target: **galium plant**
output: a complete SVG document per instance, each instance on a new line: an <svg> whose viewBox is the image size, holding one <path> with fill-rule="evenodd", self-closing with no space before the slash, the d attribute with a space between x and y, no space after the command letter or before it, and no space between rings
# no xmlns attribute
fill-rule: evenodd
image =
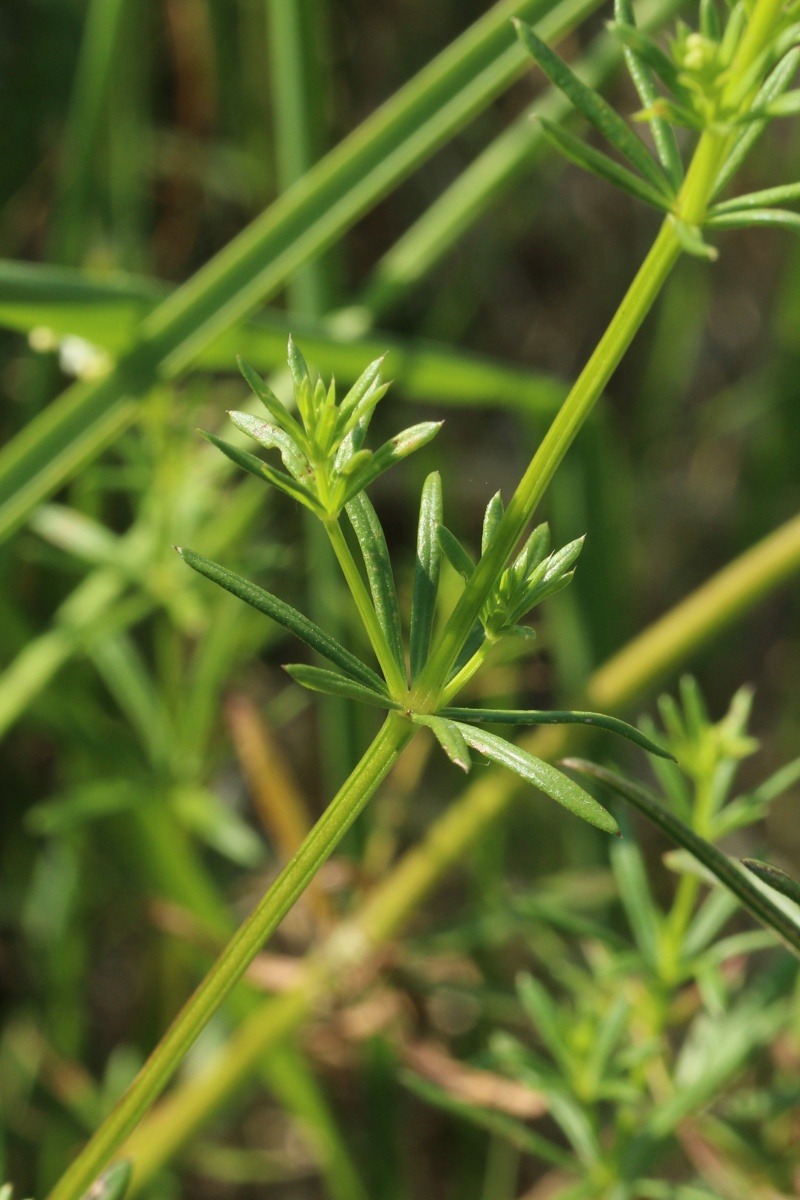
<svg viewBox="0 0 800 1200"><path fill-rule="evenodd" d="M495 496L487 507L477 563L444 526L440 481L435 473L424 484L407 659L386 540L365 488L387 469L433 437L438 426L428 422L401 433L374 452L364 446L371 415L385 391L378 362L371 364L339 404L334 388L313 377L294 344L289 353L298 417L245 365L245 375L266 408L269 421L238 413L233 423L269 451L279 451L285 471L207 434L234 461L310 510L323 523L375 654L380 674L280 599L187 549L181 551L188 564L285 626L331 662L335 670L299 665L289 671L303 686L366 702L387 712L384 725L309 837L228 946L161 1042L125 1096L54 1189L53 1200L78 1200L170 1078L189 1046L243 974L252 959L360 812L415 733L428 727L451 760L467 771L473 751L512 770L577 815L612 833L617 824L607 810L562 771L479 726L488 723L590 722L624 734L655 754L664 753L651 739L610 717L584 712L548 713L455 707L452 703L500 639L532 636L523 620L536 605L568 583L580 551L580 541L550 553L545 526L526 532L542 495L682 252L714 257L703 236L707 229L769 222L795 227L797 218L779 206L800 198L795 184L716 202L770 119L797 107L790 86L800 56L795 6L771 0L733 6L724 24L712 4L704 4L698 32L680 28L667 53L637 31L630 6L618 3L615 26L653 134L656 157L599 94L588 87L522 22L518 34L543 71L622 156L626 166L549 125L546 132L569 157L666 214L656 240L603 337L544 437L507 507ZM461 597L434 637L438 574L444 554L465 579ZM699 134L685 172L676 124ZM363 575L342 527L342 513L352 526L364 565Z"/></svg>
<svg viewBox="0 0 800 1200"><path fill-rule="evenodd" d="M536 901L536 889L507 901L526 917L536 970L518 977L517 993L524 1020L531 1028L524 1037L498 1029L491 1033L478 1065L530 1087L570 1148L509 1114L483 1109L409 1071L405 1083L426 1100L486 1129L549 1168L548 1194L573 1200L631 1197L695 1199L715 1196L719 1178L740 1192L771 1188L788 1195L796 1160L791 1151L777 1155L769 1148L792 1137L779 1102L770 1116L755 1101L754 1061L780 1077L781 1065L764 1062L763 1049L786 1023L791 1001L780 987L787 973L787 960L753 959L774 943L768 931L729 929L743 895L731 890L724 871L715 873L709 850L744 879L745 873L716 847L715 842L764 818L771 804L799 777L800 763L793 761L745 793L735 790L739 766L759 745L747 732L753 693L740 689L721 721L711 721L696 681L683 678L679 702L666 695L658 703L664 728L658 733L675 758L653 760L663 795L649 802L678 821L706 847L706 857L673 850L665 858L679 877L678 889L666 904L656 897L644 857L629 832L611 847L611 864L626 926L622 936L612 921L561 906L556 913ZM592 764L585 768L622 798L634 803L631 784ZM570 928L579 934L579 952L559 935ZM788 1078L777 1085L794 1097L797 1091ZM531 920L546 927L530 933Z"/></svg>

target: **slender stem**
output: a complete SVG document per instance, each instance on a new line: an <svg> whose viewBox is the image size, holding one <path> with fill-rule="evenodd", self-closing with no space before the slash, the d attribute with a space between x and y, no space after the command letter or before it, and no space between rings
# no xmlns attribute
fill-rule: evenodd
<svg viewBox="0 0 800 1200"><path fill-rule="evenodd" d="M220 956L215 965L185 1005L132 1084L51 1193L50 1200L78 1200L97 1177L119 1146L160 1094L197 1036L228 996L266 940L271 935L368 801L415 732L413 725L392 712L360 762L295 854Z"/></svg>
<svg viewBox="0 0 800 1200"><path fill-rule="evenodd" d="M422 707L436 708L440 698L441 680L446 678L498 574L510 556L561 461L593 407L649 310L682 250L669 218L663 225L652 247L604 335L579 377L535 454L508 507L486 554L481 558L420 678L417 688L417 703Z"/></svg>
<svg viewBox="0 0 800 1200"><path fill-rule="evenodd" d="M338 520L325 521L325 527L370 641L392 695L396 699L403 700L407 693L407 685L378 620L374 607L360 572L347 543Z"/></svg>

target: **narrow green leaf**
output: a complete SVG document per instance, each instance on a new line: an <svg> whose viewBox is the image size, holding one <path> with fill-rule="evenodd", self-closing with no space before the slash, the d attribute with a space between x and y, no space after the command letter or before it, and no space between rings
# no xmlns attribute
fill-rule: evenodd
<svg viewBox="0 0 800 1200"><path fill-rule="evenodd" d="M667 750L652 740L635 727L615 717L597 713L567 710L522 710L488 709L468 707L449 707L441 710L441 715L460 721L471 721L513 725L581 724L593 726L623 736L650 753L674 761L674 756Z"/></svg>
<svg viewBox="0 0 800 1200"><path fill-rule="evenodd" d="M290 334L288 340L287 361L294 385L299 389L313 383L308 367L302 354Z"/></svg>
<svg viewBox="0 0 800 1200"><path fill-rule="evenodd" d="M83 1196L81 1200L123 1200L131 1179L132 1169L132 1163L130 1159L123 1159L113 1164L104 1171Z"/></svg>
<svg viewBox="0 0 800 1200"><path fill-rule="evenodd" d="M241 357L237 355L237 362L240 372L250 388L267 410L277 424L295 439L301 447L306 445L305 433L301 426L278 397L250 364Z"/></svg>
<svg viewBox="0 0 800 1200"><path fill-rule="evenodd" d="M691 95L681 81L679 69L669 56L661 48L653 37L626 23L609 23L608 29L622 40L623 45L631 50L657 74L675 96L688 105L691 101Z"/></svg>
<svg viewBox="0 0 800 1200"><path fill-rule="evenodd" d="M683 164L675 135L668 121L661 116L654 114L648 119L658 155L673 188L676 192L683 181ZM641 56L634 51L630 45L623 45L623 53L628 70L642 104L648 110L661 99L650 67ZM634 10L631 0L615 0L614 12L617 24L635 28Z"/></svg>
<svg viewBox="0 0 800 1200"><path fill-rule="evenodd" d="M781 228L795 233L800 232L800 214L785 209L749 209L740 211L734 211L708 216L705 223L708 228L741 228L752 226Z"/></svg>
<svg viewBox="0 0 800 1200"><path fill-rule="evenodd" d="M485 554L493 538L496 529L504 513L504 508L500 491L498 491L490 500L486 508L482 527L481 550L481 555Z"/></svg>
<svg viewBox="0 0 800 1200"><path fill-rule="evenodd" d="M346 502L369 485L379 476L397 462L406 457L430 441L438 432L443 422L422 422L396 435L373 453L371 461L354 479L347 493Z"/></svg>
<svg viewBox="0 0 800 1200"><path fill-rule="evenodd" d="M800 90L790 90L770 101L765 107L764 111L766 116L775 117L794 115L800 112Z"/></svg>
<svg viewBox="0 0 800 1200"><path fill-rule="evenodd" d="M546 137L568 160L636 198L664 212L669 211L669 200L660 192L603 153L589 146L553 123L540 117L539 119Z"/></svg>
<svg viewBox="0 0 800 1200"><path fill-rule="evenodd" d="M234 426L266 449L278 449L285 467L298 482L310 477L313 473L309 460L290 435L283 429L246 412L229 411L228 415Z"/></svg>
<svg viewBox="0 0 800 1200"><path fill-rule="evenodd" d="M579 112L605 136L636 168L661 196L672 197L669 182L642 142L610 105L594 90L586 86L557 54L556 55L526 22L516 21L517 33L525 46L554 85L563 91Z"/></svg>
<svg viewBox="0 0 800 1200"><path fill-rule="evenodd" d="M687 223L674 217L671 224L684 252L692 256L711 261L718 259L718 252L716 248L709 245L705 242L698 227Z"/></svg>
<svg viewBox="0 0 800 1200"><path fill-rule="evenodd" d="M422 725L431 729L448 758L465 772L469 773L471 762L468 746L460 730L456 724L439 716L428 714L415 713L411 716L415 724Z"/></svg>
<svg viewBox="0 0 800 1200"><path fill-rule="evenodd" d="M451 565L465 580L469 580L475 569L475 563L454 534L441 523L437 529L437 539L441 548Z"/></svg>
<svg viewBox="0 0 800 1200"><path fill-rule="evenodd" d="M750 882L745 871L711 843L702 838L665 808L649 791L596 764L580 759L566 759L563 765L593 777L629 803L656 825L674 842L687 850L736 896L742 905L761 923L774 930L795 953L800 957L800 927Z"/></svg>
<svg viewBox="0 0 800 1200"><path fill-rule="evenodd" d="M619 834L617 823L605 809L578 785L556 768L497 736L459 722L458 726L467 744L488 758L512 771L576 815L606 832Z"/></svg>
<svg viewBox="0 0 800 1200"><path fill-rule="evenodd" d="M295 635L317 652L366 685L380 691L385 691L385 685L380 676L313 622L284 601L224 567L188 549L177 547L178 552L189 566L278 623Z"/></svg>
<svg viewBox="0 0 800 1200"><path fill-rule="evenodd" d="M427 660L432 635L439 581L442 553L437 534L442 518L443 507L441 478L438 472L433 472L426 479L422 492L418 526L410 634L410 665L412 684Z"/></svg>
<svg viewBox="0 0 800 1200"><path fill-rule="evenodd" d="M786 872L771 864L752 858L745 858L740 861L748 870L764 883L800 906L800 883Z"/></svg>
<svg viewBox="0 0 800 1200"><path fill-rule="evenodd" d="M800 201L800 183L793 183L774 187L750 193L744 194L716 204L709 211L709 215L714 216L729 212L772 207L776 205L796 203Z"/></svg>
<svg viewBox="0 0 800 1200"><path fill-rule="evenodd" d="M296 682L311 690L343 698L351 699L384 709L398 710L401 706L385 693L366 686L357 681L333 671L304 664L286 664L283 668Z"/></svg>
<svg viewBox="0 0 800 1200"><path fill-rule="evenodd" d="M314 495L289 476L273 468L254 455L240 449L207 431L199 430L202 436L221 451L232 461L241 468L275 487L320 516L326 516L325 512Z"/></svg>
<svg viewBox="0 0 800 1200"><path fill-rule="evenodd" d="M715 0L700 0L700 32L711 41L719 42L722 35L722 30Z"/></svg>
<svg viewBox="0 0 800 1200"><path fill-rule="evenodd" d="M338 437L357 426L361 426L364 436L369 427L374 411L391 386L389 382L382 383L378 381L367 392L349 415L346 421L339 420L336 425Z"/></svg>
<svg viewBox="0 0 800 1200"><path fill-rule="evenodd" d="M400 615L394 578L385 537L375 509L365 494L359 493L346 506L346 511L357 537L363 557L375 612L387 642L401 669L405 673L405 662Z"/></svg>
<svg viewBox="0 0 800 1200"><path fill-rule="evenodd" d="M758 92L751 107L758 110L788 89L793 81L800 63L800 47L790 51L772 72ZM715 195L722 191L738 171L742 163L768 124L766 119L751 123L736 142L721 169L715 185Z"/></svg>
<svg viewBox="0 0 800 1200"><path fill-rule="evenodd" d="M380 384L380 375L386 355L385 354L371 362L359 376L343 398L339 406L339 418L342 428L346 425L348 419L365 398Z"/></svg>

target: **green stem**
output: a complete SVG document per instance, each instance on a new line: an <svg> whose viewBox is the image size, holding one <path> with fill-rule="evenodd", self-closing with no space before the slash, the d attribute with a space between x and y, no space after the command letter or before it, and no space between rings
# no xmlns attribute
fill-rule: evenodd
<svg viewBox="0 0 800 1200"><path fill-rule="evenodd" d="M325 527L335 553L392 696L402 702L407 694L407 685L378 620L371 598L337 519L325 522Z"/></svg>
<svg viewBox="0 0 800 1200"><path fill-rule="evenodd" d="M526 471L506 511L488 551L481 559L464 590L439 643L432 654L418 684L418 705L434 709L439 703L442 679L446 678L491 588L522 534L561 461L593 407L649 310L682 250L669 218L664 223L650 251L605 333L555 418Z"/></svg>
<svg viewBox="0 0 800 1200"><path fill-rule="evenodd" d="M132 1084L51 1193L49 1200L78 1200L95 1180L120 1145L160 1094L193 1042L244 974L248 966L352 824L414 734L414 727L403 718L391 713L360 762L295 854L220 956L215 965L185 1005Z"/></svg>

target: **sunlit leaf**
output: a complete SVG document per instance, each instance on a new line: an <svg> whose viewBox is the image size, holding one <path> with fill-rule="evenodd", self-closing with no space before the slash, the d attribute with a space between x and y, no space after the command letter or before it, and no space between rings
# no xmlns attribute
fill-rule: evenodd
<svg viewBox="0 0 800 1200"><path fill-rule="evenodd" d="M384 533L375 509L365 494L361 493L352 499L346 506L346 511L357 537L364 561L375 612L387 642L396 660L404 672L405 664L401 622L394 578Z"/></svg>
<svg viewBox="0 0 800 1200"><path fill-rule="evenodd" d="M355 680L333 671L304 664L286 664L283 669L297 682L308 689L369 704L384 709L399 709L400 705L395 702L385 693L366 686Z"/></svg>
<svg viewBox="0 0 800 1200"><path fill-rule="evenodd" d="M418 526L410 634L410 665L412 684L427 660L433 627L440 572L442 553L437 534L442 518L442 493L441 478L438 472L432 472L426 480L422 492Z"/></svg>
<svg viewBox="0 0 800 1200"><path fill-rule="evenodd" d="M459 722L458 727L467 744L486 757L512 771L576 815L606 832L618 834L618 824L605 809L576 783L550 764L533 756L526 751L493 734Z"/></svg>

